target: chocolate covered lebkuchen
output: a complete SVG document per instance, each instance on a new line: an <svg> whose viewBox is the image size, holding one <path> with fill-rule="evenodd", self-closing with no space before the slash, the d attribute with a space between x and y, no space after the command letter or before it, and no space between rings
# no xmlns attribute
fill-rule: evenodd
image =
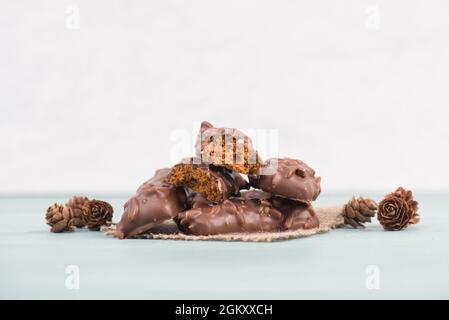
<svg viewBox="0 0 449 320"><path fill-rule="evenodd" d="M195 191L204 195L208 200L217 202L228 198L231 196L238 196L241 189L249 189L249 184L239 173L230 171L230 170L220 166L208 165L202 162L200 158L193 157L184 159L183 161L172 168L168 176L168 182L173 185L187 187Z"/></svg>
<svg viewBox="0 0 449 320"><path fill-rule="evenodd" d="M129 238L149 230L174 217L180 212L185 210L186 197L186 193L184 188L175 187L167 182L167 177L170 169L163 169L157 170L154 176L138 188L136 194L127 201L124 206L124 212L119 223L117 225L117 237L121 239L125 238Z"/></svg>
<svg viewBox="0 0 449 320"><path fill-rule="evenodd" d="M316 228L320 225L318 217L312 205L281 197L273 196L270 199L271 204L277 209L282 212L284 218L282 224L282 229L285 230L310 229Z"/></svg>
<svg viewBox="0 0 449 320"><path fill-rule="evenodd" d="M167 220L173 219L181 232L194 235L213 235L225 233L253 233L315 228L319 226L319 221L311 204L321 192L321 178L315 176L315 171L302 161L288 158L273 158L264 163L259 157L249 137L238 129L216 128L208 122L204 120L197 138L196 147L197 156L184 159L172 168L157 170L155 176L140 187L132 198L128 200L124 207L124 213L117 227L117 237L122 238L129 238L152 229ZM262 190L241 191L252 187ZM248 174L249 183L241 174Z"/></svg>
<svg viewBox="0 0 449 320"><path fill-rule="evenodd" d="M203 163L219 166L223 166L233 171L246 174L252 174L257 172L260 166L261 161L257 152L253 147L252 140L246 134L239 130L234 128L215 128L210 122L203 121L201 125L195 146L197 156L201 158Z"/></svg>
<svg viewBox="0 0 449 320"><path fill-rule="evenodd" d="M254 187L275 195L302 202L309 203L317 198L321 191L321 185L320 187L321 177L315 177L315 171L305 163L299 160L287 158L271 158L266 162L257 175L253 175L249 176L250 184Z"/></svg>
<svg viewBox="0 0 449 320"><path fill-rule="evenodd" d="M192 204L192 208L181 213L174 219L181 231L187 234L198 235L211 235L229 233L254 232L265 232L280 231L282 223L283 217L281 212L274 208L263 204L256 200L239 197L232 197L220 203L216 204L208 202L200 195L196 195Z"/></svg>
<svg viewBox="0 0 449 320"><path fill-rule="evenodd" d="M307 229L315 228L319 226L319 221L312 207L302 203L282 198L274 197L265 192L256 190L242 192L240 197L232 197L218 204L209 201L203 196L197 193L191 194L187 200L187 205L190 209L180 213L174 219L180 229L183 233L195 235L211 235L229 233L260 232L273 232L286 230Z"/></svg>

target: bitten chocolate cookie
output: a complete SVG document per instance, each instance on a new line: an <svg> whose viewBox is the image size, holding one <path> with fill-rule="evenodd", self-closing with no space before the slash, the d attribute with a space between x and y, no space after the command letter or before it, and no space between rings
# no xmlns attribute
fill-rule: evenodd
<svg viewBox="0 0 449 320"><path fill-rule="evenodd" d="M218 166L223 166L233 171L248 174L252 174L257 172L260 166L261 161L256 150L253 148L251 139L246 134L239 130L234 128L216 128L205 120L201 125L200 131L195 145L197 156L201 158L204 163L211 164Z"/></svg>
<svg viewBox="0 0 449 320"><path fill-rule="evenodd" d="M320 183L322 178L315 176L315 171L302 161L288 158L273 158L268 160L260 170L258 175L249 176L250 184L255 187L267 192L283 197L303 202L308 204L317 198L321 191Z"/></svg>
<svg viewBox="0 0 449 320"><path fill-rule="evenodd" d="M239 195L241 189L249 189L249 184L239 173L233 172L223 167L205 164L198 158L188 158L183 160L180 164L175 165L171 170L168 177L168 182L173 185L187 187L195 191L204 195L208 200L216 202L227 198L234 195Z"/></svg>
<svg viewBox="0 0 449 320"><path fill-rule="evenodd" d="M185 209L186 193L183 188L173 186L167 182L167 176L171 169L161 169L156 171L155 176L146 182L137 190L136 195L129 199L124 206L124 212L120 221L117 225L117 237L121 239L125 238L129 238L146 231L157 226L163 222L172 218Z"/></svg>
<svg viewBox="0 0 449 320"><path fill-rule="evenodd" d="M209 202L200 195L196 195L192 201L192 209L180 213L174 220L177 223L178 227L183 233L197 235L208 235L247 232L263 232L280 231L282 226L283 217L281 213L273 207L262 204L257 200L234 197L228 199L218 204L214 204Z"/></svg>

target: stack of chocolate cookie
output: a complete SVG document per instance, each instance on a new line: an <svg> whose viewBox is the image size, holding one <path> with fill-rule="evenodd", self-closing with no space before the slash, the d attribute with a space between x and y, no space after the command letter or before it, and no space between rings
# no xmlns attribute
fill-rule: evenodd
<svg viewBox="0 0 449 320"><path fill-rule="evenodd" d="M172 168L157 170L154 177L143 184L132 198L125 203L123 216L117 226L117 237L122 238L130 238L150 230L168 220L173 220L182 233L197 235L207 235L252 232L275 232L287 230L318 228L319 221L311 204L320 193L320 177L315 177L315 171L302 161L288 158L273 158L263 162L253 147L251 139L238 129L216 128L207 122L203 122L196 143L196 156L184 159Z"/></svg>

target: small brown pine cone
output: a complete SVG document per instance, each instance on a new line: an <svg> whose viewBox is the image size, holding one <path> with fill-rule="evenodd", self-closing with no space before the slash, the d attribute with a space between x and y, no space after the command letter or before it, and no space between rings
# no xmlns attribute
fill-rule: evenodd
<svg viewBox="0 0 449 320"><path fill-rule="evenodd" d="M72 221L72 214L71 209L65 206L56 203L47 209L46 218L47 223L51 228L51 232L57 233L67 231L73 231L74 227Z"/></svg>
<svg viewBox="0 0 449 320"><path fill-rule="evenodd" d="M344 206L343 215L345 223L355 228L360 227L364 227L363 223L371 222L371 218L375 216L377 208L377 203L373 200L368 198L358 197L359 198L353 197L351 201L350 201Z"/></svg>
<svg viewBox="0 0 449 320"><path fill-rule="evenodd" d="M72 224L78 228L82 228L83 227L87 224L85 220L85 215L86 217L88 210L89 212L89 202L90 200L86 197L77 196L73 196L68 202L66 206L70 208L72 212Z"/></svg>
<svg viewBox="0 0 449 320"><path fill-rule="evenodd" d="M104 201L97 200L93 200L89 201L89 209L83 218L86 222L87 227L91 230L99 230L101 226L106 225L110 225L112 221L113 210L112 206L108 203Z"/></svg>
<svg viewBox="0 0 449 320"><path fill-rule="evenodd" d="M378 218L379 221L386 231L396 231L404 229L410 224L417 224L420 220L417 212L418 208L418 202L414 201L412 192L401 187L399 187L396 191L386 195L383 200L379 203Z"/></svg>

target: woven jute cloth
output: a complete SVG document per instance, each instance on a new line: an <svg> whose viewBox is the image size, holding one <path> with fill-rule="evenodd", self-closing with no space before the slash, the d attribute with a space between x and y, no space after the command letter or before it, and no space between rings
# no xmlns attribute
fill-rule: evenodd
<svg viewBox="0 0 449 320"><path fill-rule="evenodd" d="M322 208L314 208L317 214L321 225L317 228L305 230L301 229L297 230L277 232L245 233L220 234L216 235L203 236L187 235L180 232L177 228L175 223L171 222L167 222L152 230L134 237L134 239L150 239L173 240L181 240L198 241L202 240L231 241L263 242L277 241L310 236L316 234L324 233L336 228L344 226L344 221L342 214L344 205ZM115 225L101 228L105 235L116 236Z"/></svg>

